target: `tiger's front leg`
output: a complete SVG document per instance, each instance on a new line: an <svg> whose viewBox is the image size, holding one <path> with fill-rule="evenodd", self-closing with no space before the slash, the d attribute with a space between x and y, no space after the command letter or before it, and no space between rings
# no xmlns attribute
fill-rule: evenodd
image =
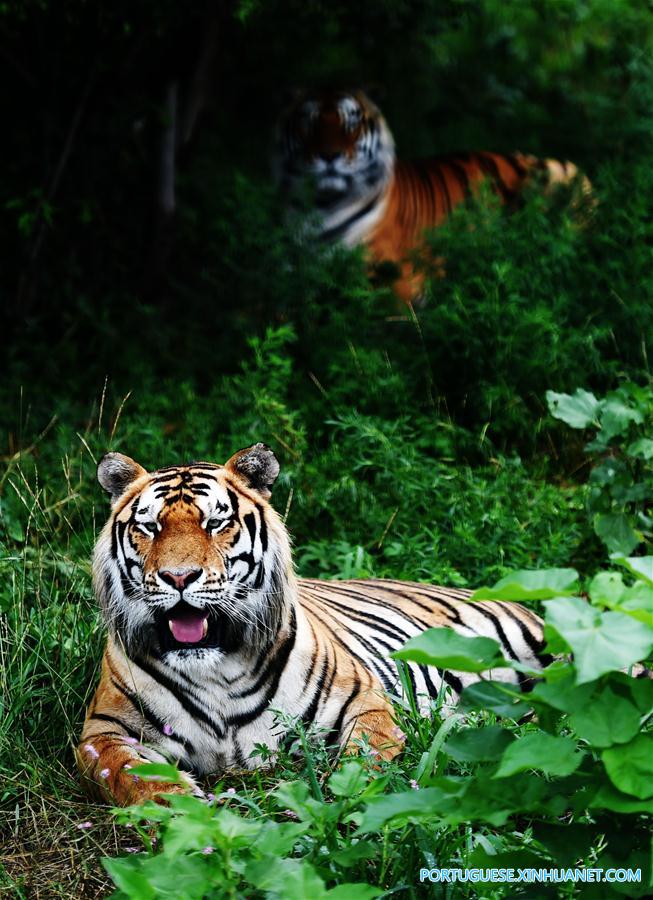
<svg viewBox="0 0 653 900"><path fill-rule="evenodd" d="M403 750L405 737L395 723L392 706L385 698L379 685L379 689L369 688L363 691L355 698L343 723L341 734L341 742L348 752L360 753L360 741L367 742L376 757L389 762Z"/></svg>
<svg viewBox="0 0 653 900"><path fill-rule="evenodd" d="M115 734L89 734L86 727L76 752L77 762L84 788L90 796L122 806L144 803L148 800L163 802L159 794L181 794L194 793L201 796L201 791L189 773L180 772L182 783L146 780L131 772L133 768L153 761L153 753L149 748L143 753L144 748L136 739ZM166 761L161 755L159 762Z"/></svg>

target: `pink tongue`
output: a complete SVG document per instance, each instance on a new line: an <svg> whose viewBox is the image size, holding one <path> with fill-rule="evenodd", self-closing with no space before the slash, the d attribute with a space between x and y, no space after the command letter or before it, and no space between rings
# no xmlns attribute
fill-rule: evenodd
<svg viewBox="0 0 653 900"><path fill-rule="evenodd" d="M204 623L207 618L207 614L198 612L198 613L170 619L170 627L175 640L181 643L198 643L204 638Z"/></svg>

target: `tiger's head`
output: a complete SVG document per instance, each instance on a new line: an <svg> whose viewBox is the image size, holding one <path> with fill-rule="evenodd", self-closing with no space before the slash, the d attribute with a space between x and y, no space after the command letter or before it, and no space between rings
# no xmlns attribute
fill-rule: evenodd
<svg viewBox="0 0 653 900"><path fill-rule="evenodd" d="M395 158L392 134L379 110L361 90L345 91L330 90L300 93L281 117L278 128L275 167L277 178L283 190L291 196L300 190L308 181L314 190L317 207L326 214L357 202L362 209L383 191L391 177Z"/></svg>
<svg viewBox="0 0 653 900"><path fill-rule="evenodd" d="M149 473L132 459L119 453L107 453L98 465L98 480L111 497L112 513L97 542L94 558L94 585L112 635L128 654L147 653L171 662L227 654L237 651L257 651L275 636L287 615L293 577L288 535L278 515L267 502L280 467L272 451L261 443L235 453L224 466L201 462L165 468Z"/></svg>

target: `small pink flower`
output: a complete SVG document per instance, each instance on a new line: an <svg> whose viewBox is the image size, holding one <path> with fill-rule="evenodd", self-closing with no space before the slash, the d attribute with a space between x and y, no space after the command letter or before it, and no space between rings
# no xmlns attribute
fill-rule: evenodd
<svg viewBox="0 0 653 900"><path fill-rule="evenodd" d="M100 777L106 779L109 777L110 773L110 769L108 768L103 768L100 773Z"/></svg>
<svg viewBox="0 0 653 900"><path fill-rule="evenodd" d="M84 822L77 823L76 827L83 830L90 829L92 826L92 822L88 821L84 821Z"/></svg>
<svg viewBox="0 0 653 900"><path fill-rule="evenodd" d="M232 787L231 787L227 789L226 793L229 795L235 795L236 793L236 789Z"/></svg>
<svg viewBox="0 0 653 900"><path fill-rule="evenodd" d="M413 790L419 790L420 788L419 784L418 783L415 779L411 779L410 781L410 785Z"/></svg>
<svg viewBox="0 0 653 900"><path fill-rule="evenodd" d="M398 726L394 726L391 733L396 740L400 742L405 742L407 736Z"/></svg>
<svg viewBox="0 0 653 900"><path fill-rule="evenodd" d="M134 782L139 782L140 780L139 776L135 775L132 775L132 778Z"/></svg>
<svg viewBox="0 0 653 900"><path fill-rule="evenodd" d="M214 848L211 846L207 846L203 848L202 853L206 855L212 854L214 852Z"/></svg>
<svg viewBox="0 0 653 900"><path fill-rule="evenodd" d="M124 743L126 743L130 745L135 745L139 743L138 739L134 737L128 737L124 738Z"/></svg>
<svg viewBox="0 0 653 900"><path fill-rule="evenodd" d="M209 802L212 802L216 800L216 797L214 793L207 793L206 798Z"/></svg>
<svg viewBox="0 0 653 900"><path fill-rule="evenodd" d="M125 852L129 853L134 854L139 852L139 848L131 846L130 847L126 847L124 848Z"/></svg>
<svg viewBox="0 0 653 900"><path fill-rule="evenodd" d="M123 769L128 770L132 768L131 764L127 763L126 762L123 766Z"/></svg>
<svg viewBox="0 0 653 900"><path fill-rule="evenodd" d="M166 723L163 727L163 731L164 735L169 736L173 734L173 729L170 725Z"/></svg>
<svg viewBox="0 0 653 900"><path fill-rule="evenodd" d="M94 759L98 759L100 754L92 744L88 743L84 745L84 749L88 755Z"/></svg>
<svg viewBox="0 0 653 900"><path fill-rule="evenodd" d="M297 814L293 811L289 809L283 810L283 814L289 818L293 819L297 819L299 818Z"/></svg>

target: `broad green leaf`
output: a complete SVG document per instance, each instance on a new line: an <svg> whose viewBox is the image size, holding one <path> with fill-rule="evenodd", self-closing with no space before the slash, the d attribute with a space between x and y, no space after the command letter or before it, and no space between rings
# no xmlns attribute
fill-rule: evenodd
<svg viewBox="0 0 653 900"><path fill-rule="evenodd" d="M543 732L539 732L526 735L513 742L504 753L494 778L503 778L525 770L535 769L551 775L566 776L576 770L582 761L583 754L577 751L575 741L567 737L556 737Z"/></svg>
<svg viewBox="0 0 653 900"><path fill-rule="evenodd" d="M628 742L637 734L640 724L640 713L636 706L630 701L614 692L610 687L606 687L587 704L573 712L569 719L569 724L578 735L594 747L603 748Z"/></svg>
<svg viewBox="0 0 653 900"><path fill-rule="evenodd" d="M337 796L344 797L352 797L361 792L365 787L368 780L368 777L359 761L351 760L346 762L330 777L328 782L331 792Z"/></svg>
<svg viewBox="0 0 653 900"><path fill-rule="evenodd" d="M614 562L624 566L633 574L637 577L653 585L653 556L635 557L625 558L621 556L613 556Z"/></svg>
<svg viewBox="0 0 653 900"><path fill-rule="evenodd" d="M629 456L633 456L648 460L653 459L653 440L646 438L639 438L632 442L628 447L626 451Z"/></svg>
<svg viewBox="0 0 653 900"><path fill-rule="evenodd" d="M362 815L359 829L360 833L379 832L387 823L395 821L399 822L429 820L437 822L439 818L437 810L444 804L448 810L451 801L455 802L455 794L452 796L438 787L431 787L386 795L372 799L368 804Z"/></svg>
<svg viewBox="0 0 653 900"><path fill-rule="evenodd" d="M599 427L599 415L602 404L593 394L582 389L577 389L573 395L555 392L550 390L546 392L546 399L550 413L554 417L563 421L571 427L577 429L583 429L591 426Z"/></svg>
<svg viewBox="0 0 653 900"><path fill-rule="evenodd" d="M183 779L178 769L173 765L165 763L145 763L141 765L134 766L129 770L129 774L140 778L145 781L158 781L176 783L182 783Z"/></svg>
<svg viewBox="0 0 653 900"><path fill-rule="evenodd" d="M483 637L466 637L449 628L432 628L408 640L396 653L391 654L392 658L410 660L422 664L436 666L440 668L471 672L481 672L494 668L508 666L501 652L499 644L494 639Z"/></svg>
<svg viewBox="0 0 653 900"><path fill-rule="evenodd" d="M460 762L470 762L491 761L499 758L507 747L514 739L511 733L498 726L490 726L476 729L467 728L451 736L445 744L445 752L452 758Z"/></svg>
<svg viewBox="0 0 653 900"><path fill-rule="evenodd" d="M563 638L574 654L574 663L577 673L576 683L580 684L594 680L607 672L624 668L647 657L653 645L653 629L622 612L601 612L577 597L545 601L547 629L552 627Z"/></svg>
<svg viewBox="0 0 653 900"><path fill-rule="evenodd" d="M637 409L627 405L620 399L614 396L609 397L603 401L600 416L601 431L606 440L610 440L614 436L621 434L627 430L631 422L638 424L643 423L643 417L641 412Z"/></svg>
<svg viewBox="0 0 653 900"><path fill-rule="evenodd" d="M314 868L308 861L299 859L273 859L268 858L249 863L245 870L246 877L259 889L279 896L287 900L305 900L309 897L318 900L327 895L324 883Z"/></svg>
<svg viewBox="0 0 653 900"><path fill-rule="evenodd" d="M589 804L590 808L601 809L607 809L614 812L625 813L653 813L653 798L646 800L639 800L627 794L620 792L612 785L607 781L601 785Z"/></svg>
<svg viewBox="0 0 653 900"><path fill-rule="evenodd" d="M520 693L511 685L505 685L500 682L489 681L472 684L463 690L458 706L463 710L489 710L498 715L517 720L529 712L530 707L521 697Z"/></svg>
<svg viewBox="0 0 653 900"><path fill-rule="evenodd" d="M611 553L616 553L626 556L641 542L641 537L633 528L626 513L606 513L598 514L594 520L594 528L597 535L605 544Z"/></svg>
<svg viewBox="0 0 653 900"><path fill-rule="evenodd" d="M117 887L134 900L153 900L156 896L154 888L150 884L148 879L141 869L140 860L132 857L115 859L103 858L101 862Z"/></svg>
<svg viewBox="0 0 653 900"><path fill-rule="evenodd" d="M567 670L564 678L548 681L541 681L536 683L529 696L536 707L543 703L557 710L568 713L585 708L589 702L594 688L592 684L575 685L575 672L571 666L567 664Z"/></svg>
<svg viewBox="0 0 653 900"><path fill-rule="evenodd" d="M337 886L326 892L325 896L331 900L371 900L385 893L382 889L363 883L350 883Z"/></svg>
<svg viewBox="0 0 653 900"><path fill-rule="evenodd" d="M653 797L653 733L641 733L629 743L605 750L601 755L607 772L612 782L618 790L626 794L634 796L641 800L646 800Z"/></svg>
<svg viewBox="0 0 653 900"><path fill-rule="evenodd" d="M269 856L283 856L291 853L297 841L309 828L309 824L296 822L278 823L268 819L250 845L257 848L261 854Z"/></svg>
<svg viewBox="0 0 653 900"><path fill-rule="evenodd" d="M593 579L589 587L589 593L592 603L596 605L604 605L612 608L618 605L620 599L626 589L621 574L614 572L600 572Z"/></svg>
<svg viewBox="0 0 653 900"><path fill-rule="evenodd" d="M543 570L519 570L508 574L498 581L494 586L481 588L474 593L470 600L490 599L519 601L530 600L542 600L575 593L578 585L578 574L576 570L569 568L555 568Z"/></svg>
<svg viewBox="0 0 653 900"><path fill-rule="evenodd" d="M348 867L363 859L370 859L374 857L378 850L378 846L374 843L370 841L359 840L347 845L342 849L330 854L330 859L338 865Z"/></svg>

